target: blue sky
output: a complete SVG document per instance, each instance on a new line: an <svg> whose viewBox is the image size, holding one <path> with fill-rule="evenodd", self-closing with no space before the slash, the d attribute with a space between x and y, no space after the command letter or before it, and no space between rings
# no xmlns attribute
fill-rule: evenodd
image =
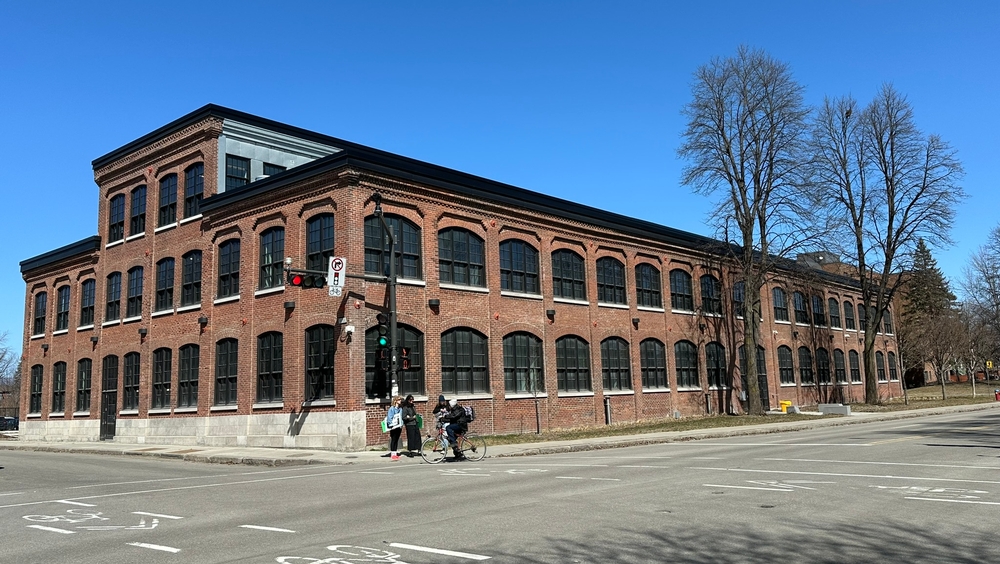
<svg viewBox="0 0 1000 564"><path fill-rule="evenodd" d="M0 227L5 244L0 251L0 330L9 332L8 344L20 347L26 306L18 262L97 233L97 192L90 161L209 102L570 200L705 235L709 201L679 184L682 163L676 156L693 71L713 57L732 55L740 43L761 48L790 65L811 103L848 93L866 103L883 82L891 82L910 98L921 130L940 135L954 146L967 171L963 185L971 197L959 208L953 248L933 250L940 266L956 287L969 256L998 222L997 153L1000 114L994 110L1000 85L1000 1L683 2L216 2L1 2L0 9L0 152L7 164L0 181L8 218Z"/></svg>

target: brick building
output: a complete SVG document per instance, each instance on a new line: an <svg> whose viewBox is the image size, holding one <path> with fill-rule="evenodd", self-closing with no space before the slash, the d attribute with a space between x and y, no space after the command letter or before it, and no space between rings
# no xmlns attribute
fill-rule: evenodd
<svg viewBox="0 0 1000 564"><path fill-rule="evenodd" d="M390 260L374 210L377 198L397 241L399 343L410 350L410 367L398 374L399 393L412 394L427 415L440 392L477 407L476 430L486 433L516 433L618 422L742 410L740 320L732 315L742 294L712 239L562 200L210 104L93 161L99 201L98 234L20 263L26 284L21 437L34 440L113 440L140 443L316 447L350 450L385 441L378 427L388 403L377 395L374 318L387 307L386 283L376 280ZM856 309L857 286L851 280L791 263L764 291L761 347L756 355L766 404L862 400L859 334L865 312ZM346 257L349 275L342 297L330 297L326 290L286 286L283 267L324 269L329 256ZM880 390L887 398L901 393L890 315L878 345Z"/></svg>

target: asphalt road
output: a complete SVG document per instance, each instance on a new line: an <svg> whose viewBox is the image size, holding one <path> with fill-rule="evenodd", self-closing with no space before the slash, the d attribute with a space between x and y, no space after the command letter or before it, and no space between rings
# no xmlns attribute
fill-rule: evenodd
<svg viewBox="0 0 1000 564"><path fill-rule="evenodd" d="M305 563L638 562L914 562L983 563L1000 561L1000 431L1000 413L973 412L808 431L587 452L428 465L418 459L347 466L314 466L266 469L141 458L18 451L0 452L0 563Z"/></svg>

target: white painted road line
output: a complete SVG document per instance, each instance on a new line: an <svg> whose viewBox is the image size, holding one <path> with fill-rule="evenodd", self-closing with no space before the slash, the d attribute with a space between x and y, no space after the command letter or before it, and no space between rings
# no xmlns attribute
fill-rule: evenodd
<svg viewBox="0 0 1000 564"><path fill-rule="evenodd" d="M138 542L131 542L127 545L143 548L146 548L156 550L173 553L179 553L182 549L160 545L151 544Z"/></svg>
<svg viewBox="0 0 1000 564"><path fill-rule="evenodd" d="M64 500L58 500L55 502L59 503L79 506L88 507L96 507L96 505L92 504L83 503L74 501Z"/></svg>
<svg viewBox="0 0 1000 564"><path fill-rule="evenodd" d="M759 458L756 460L790 462L814 462L844 464L862 464L875 465L898 466L928 467L943 468L950 468L973 469L996 470L1000 469L1000 467L994 466L970 465L933 464L925 463L882 462L878 461L860 461L840 460L818 459L806 459L776 458L770 457L768 458Z"/></svg>
<svg viewBox="0 0 1000 564"><path fill-rule="evenodd" d="M359 471L358 474L381 474L390 475L394 474L393 472L381 471Z"/></svg>
<svg viewBox="0 0 1000 564"><path fill-rule="evenodd" d="M778 491L788 493L792 491L791 489L777 488L757 487L745 486L725 485L713 484L703 484L703 486L708 487L717 487L721 488L742 489L755 490L774 491Z"/></svg>
<svg viewBox="0 0 1000 564"><path fill-rule="evenodd" d="M178 520L182 519L184 517L161 514L152 513L139 511L135 511L131 513L137 515L142 515L161 518L167 519Z"/></svg>
<svg viewBox="0 0 1000 564"><path fill-rule="evenodd" d="M951 503L975 504L990 505L1000 505L1000 502L973 501L967 500L943 499L932 498L912 497L906 497L903 499L922 501L948 502Z"/></svg>
<svg viewBox="0 0 1000 564"><path fill-rule="evenodd" d="M885 475L872 475L862 474L792 471L747 469L702 467L689 467L687 469L732 472L753 473L776 474L807 475L839 477L869 478L882 479L909 480L966 483L989 484L1000 484L1000 481L959 479L934 477L920 477Z"/></svg>
<svg viewBox="0 0 1000 564"><path fill-rule="evenodd" d="M591 480L602 481L621 481L620 479L614 478L590 478Z"/></svg>
<svg viewBox="0 0 1000 564"><path fill-rule="evenodd" d="M0 496L19 495L21 495L25 492L10 492L6 493L0 493Z"/></svg>
<svg viewBox="0 0 1000 564"><path fill-rule="evenodd" d="M583 477L563 476L557 476L554 478L559 479L564 479L579 480L583 480L584 478Z"/></svg>
<svg viewBox="0 0 1000 564"><path fill-rule="evenodd" d="M297 531L287 529L272 527L252 525L240 525L241 528L278 532L294 533Z"/></svg>
<svg viewBox="0 0 1000 564"><path fill-rule="evenodd" d="M55 532L65 534L75 534L75 531L73 531L51 527L44 526L40 525L28 525L27 527L51 532Z"/></svg>
<svg viewBox="0 0 1000 564"><path fill-rule="evenodd" d="M389 546L394 548L398 548L431 553L468 559L473 560L481 561L490 559L492 557L481 555L434 548L400 543L390 543Z"/></svg>

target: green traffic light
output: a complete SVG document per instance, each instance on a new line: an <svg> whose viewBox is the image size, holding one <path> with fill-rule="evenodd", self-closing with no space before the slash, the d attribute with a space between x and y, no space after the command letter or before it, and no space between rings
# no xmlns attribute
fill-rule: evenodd
<svg viewBox="0 0 1000 564"><path fill-rule="evenodd" d="M388 345L388 338L385 336L379 336L378 341L378 345L383 347Z"/></svg>

